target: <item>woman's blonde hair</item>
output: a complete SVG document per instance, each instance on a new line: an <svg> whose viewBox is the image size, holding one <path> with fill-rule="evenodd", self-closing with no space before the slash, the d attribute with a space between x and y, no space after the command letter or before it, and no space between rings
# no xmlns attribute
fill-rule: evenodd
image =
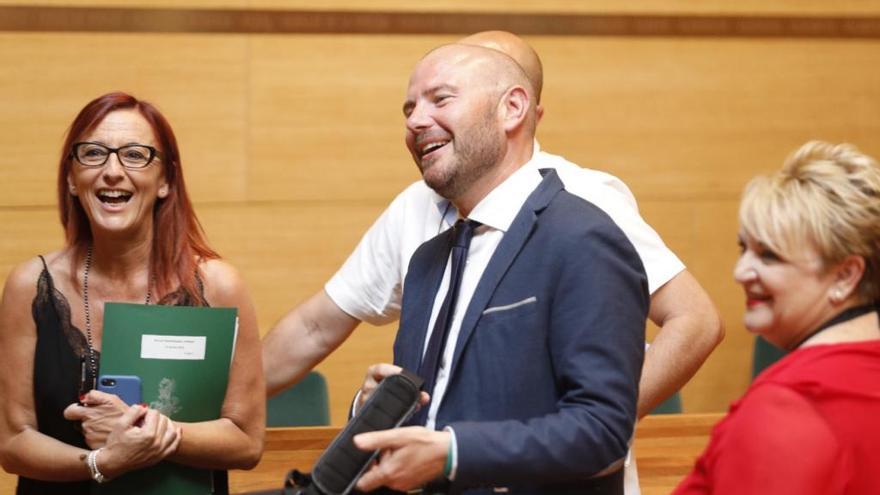
<svg viewBox="0 0 880 495"><path fill-rule="evenodd" d="M781 256L791 259L807 244L818 252L825 267L832 266L850 255L861 256L865 261L866 268L857 290L864 303L880 300L880 187L880 168L875 160L848 144L832 144L820 141L811 141L802 146L787 158L781 170L771 175L756 177L745 187L739 213L740 224L748 236L761 242Z"/></svg>

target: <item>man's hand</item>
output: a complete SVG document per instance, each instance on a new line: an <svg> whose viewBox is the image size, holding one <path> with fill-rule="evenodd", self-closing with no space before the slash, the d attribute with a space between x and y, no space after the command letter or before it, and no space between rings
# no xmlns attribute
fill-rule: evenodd
<svg viewBox="0 0 880 495"><path fill-rule="evenodd" d="M368 367L363 385L360 390L357 403L355 406L355 412L360 409L378 386L379 382L386 377L392 375L401 373L402 368L393 364L383 363L379 363ZM422 407L430 401L430 395L423 391L420 393L419 406Z"/></svg>
<svg viewBox="0 0 880 495"><path fill-rule="evenodd" d="M66 420L80 421L87 445L92 449L102 448L106 443L107 437L117 424L118 420L130 407L115 395L96 390L92 390L82 396L82 405L76 403L72 404L65 409L63 413Z"/></svg>
<svg viewBox="0 0 880 495"><path fill-rule="evenodd" d="M452 433L448 431L434 431L421 427L407 427L396 429L358 434L354 439L355 446L362 450L369 451L381 449L379 462L370 467L357 482L357 489L366 492L385 486L400 491L406 491L421 486L443 474Z"/></svg>

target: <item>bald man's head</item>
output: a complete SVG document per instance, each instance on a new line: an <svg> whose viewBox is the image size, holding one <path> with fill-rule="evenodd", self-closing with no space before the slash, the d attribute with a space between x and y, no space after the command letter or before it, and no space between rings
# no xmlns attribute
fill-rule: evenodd
<svg viewBox="0 0 880 495"><path fill-rule="evenodd" d="M411 76L403 109L406 120L406 143L427 184L440 194L454 202L471 194L489 177L498 177L500 169L507 169L512 162L519 166L530 158L536 122L536 113L531 84L522 68L512 58L497 50L471 45L453 44L439 47L428 53L416 66Z"/></svg>
<svg viewBox="0 0 880 495"><path fill-rule="evenodd" d="M522 68L529 80L534 91L536 103L540 104L541 95L543 84L543 70L541 61L534 49L518 36L512 33L504 31L483 31L461 39L456 43L485 47L499 51L509 56Z"/></svg>

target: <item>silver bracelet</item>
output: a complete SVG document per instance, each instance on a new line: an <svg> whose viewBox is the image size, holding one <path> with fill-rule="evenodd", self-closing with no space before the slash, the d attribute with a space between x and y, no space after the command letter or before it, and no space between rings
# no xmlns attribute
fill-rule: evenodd
<svg viewBox="0 0 880 495"><path fill-rule="evenodd" d="M97 457L100 452L104 448L100 448L95 450L90 451L87 457L86 462L91 476L93 480L100 484L105 482L109 480L99 471L97 464Z"/></svg>

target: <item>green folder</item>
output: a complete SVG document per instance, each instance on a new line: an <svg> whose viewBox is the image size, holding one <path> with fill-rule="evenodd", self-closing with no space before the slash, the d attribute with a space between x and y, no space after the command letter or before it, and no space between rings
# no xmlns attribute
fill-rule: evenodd
<svg viewBox="0 0 880 495"><path fill-rule="evenodd" d="M191 422L214 420L219 418L226 391L237 332L237 308L184 307L114 303L106 303L105 308L100 368L99 375L133 375L141 377L143 401L176 421ZM213 471L184 466L170 462L163 462L155 466L127 473L105 484L93 484L93 494L165 495L213 494Z"/></svg>

